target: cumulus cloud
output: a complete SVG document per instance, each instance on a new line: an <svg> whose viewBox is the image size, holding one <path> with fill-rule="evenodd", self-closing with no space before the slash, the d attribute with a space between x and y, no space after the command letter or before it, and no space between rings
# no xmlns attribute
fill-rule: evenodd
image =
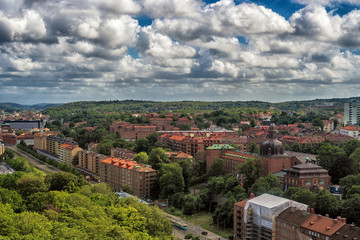
<svg viewBox="0 0 360 240"><path fill-rule="evenodd" d="M316 96L319 84L330 93L334 93L330 87L354 86L358 78L359 57L356 53L360 46L360 10L353 10L339 17L331 7L343 3L356 5L357 1L320 0L315 4L305 0L296 0L306 5L287 19L271 9L247 1L239 4L232 0L221 0L208 4L200 0L106 0L102 1L90 0L11 0L0 1L0 85L5 93L0 96L0 101L11 100L11 96L20 96L32 91L33 101L47 102L49 96L56 102L80 100L86 91L88 100L135 98L161 100L247 100L251 99L272 100L286 100L298 97ZM140 26L142 19L152 20L149 26Z"/></svg>

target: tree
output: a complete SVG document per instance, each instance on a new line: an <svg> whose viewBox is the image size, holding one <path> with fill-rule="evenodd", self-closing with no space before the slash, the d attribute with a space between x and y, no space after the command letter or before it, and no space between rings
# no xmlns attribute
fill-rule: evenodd
<svg viewBox="0 0 360 240"><path fill-rule="evenodd" d="M129 194L133 194L133 192L129 186L127 185L125 185L122 189L122 191L129 193Z"/></svg>
<svg viewBox="0 0 360 240"><path fill-rule="evenodd" d="M188 124L181 124L179 128L181 131L186 131L191 130L191 126Z"/></svg>
<svg viewBox="0 0 360 240"><path fill-rule="evenodd" d="M208 174L208 176L219 176L223 175L224 171L224 161L220 158L216 158L213 162L211 166L210 167Z"/></svg>
<svg viewBox="0 0 360 240"><path fill-rule="evenodd" d="M354 184L355 185L360 185L360 174L356 174L358 175L349 175L341 179L340 179L339 183L340 187L340 190L343 195L343 198L348 198L348 192Z"/></svg>
<svg viewBox="0 0 360 240"><path fill-rule="evenodd" d="M331 179L334 184L338 184L340 179L348 175L349 175L353 174L354 170L353 169L353 162L350 158L345 155L338 155L334 163L330 166L329 170L329 174L331 177Z"/></svg>
<svg viewBox="0 0 360 240"><path fill-rule="evenodd" d="M308 144L307 142L303 149L303 152L311 154L314 154L315 153L315 149L313 145L312 144L308 142Z"/></svg>
<svg viewBox="0 0 360 240"><path fill-rule="evenodd" d="M45 181L49 186L49 190L52 191L52 190L74 192L86 183L83 179L76 176L70 173L64 172L56 172L58 173L49 174L46 176Z"/></svg>
<svg viewBox="0 0 360 240"><path fill-rule="evenodd" d="M164 198L167 198L172 195L178 192L183 192L185 184L182 172L182 168L177 164L164 164L161 169L160 174L159 182L160 188L161 193Z"/></svg>
<svg viewBox="0 0 360 240"><path fill-rule="evenodd" d="M345 142L342 142L341 144L341 148L346 152L344 153L348 156L352 155L352 154L356 149L360 148L360 141L355 139Z"/></svg>
<svg viewBox="0 0 360 240"><path fill-rule="evenodd" d="M353 222L357 225L360 225L360 194L356 194L349 198L343 201L342 207L342 211L341 215L346 218L348 222Z"/></svg>
<svg viewBox="0 0 360 240"><path fill-rule="evenodd" d="M298 202L309 205L310 207L315 208L316 204L316 194L310 191L310 190L305 189L301 189L291 196L291 199Z"/></svg>
<svg viewBox="0 0 360 240"><path fill-rule="evenodd" d="M342 155L346 154L345 153L342 149L329 143L325 143L321 145L321 146L317 151L318 157L317 155L317 159L319 163L319 165L323 167L324 169L329 170L330 168L333 164L337 157L337 156Z"/></svg>
<svg viewBox="0 0 360 240"><path fill-rule="evenodd" d="M353 169L355 174L360 173L360 147L359 147L355 149L350 156L350 158L353 162L353 164L352 169Z"/></svg>
<svg viewBox="0 0 360 240"><path fill-rule="evenodd" d="M302 150L301 145L297 142L296 142L292 144L291 147L291 151L297 152L301 152Z"/></svg>
<svg viewBox="0 0 360 240"><path fill-rule="evenodd" d="M14 211L17 212L21 212L23 209L24 211L23 201L22 197L16 191L3 188L0 188L0 202L4 204L9 204Z"/></svg>
<svg viewBox="0 0 360 240"><path fill-rule="evenodd" d="M250 119L250 125L251 127L255 127L256 125L256 123L254 119Z"/></svg>
<svg viewBox="0 0 360 240"><path fill-rule="evenodd" d="M150 165L151 165L153 169L158 170L161 168L162 164L166 163L170 163L169 157L167 153L161 148L155 148L151 150L148 161Z"/></svg>
<svg viewBox="0 0 360 240"><path fill-rule="evenodd" d="M360 194L360 185L353 185L348 191L348 197L350 197L350 199L353 195L357 194Z"/></svg>
<svg viewBox="0 0 360 240"><path fill-rule="evenodd" d="M135 156L133 160L139 163L148 164L148 158L149 158L146 152L141 152L139 153Z"/></svg>
<svg viewBox="0 0 360 240"><path fill-rule="evenodd" d="M260 149L256 143L254 142L252 142L250 146L250 152L253 153L259 154L260 153Z"/></svg>
<svg viewBox="0 0 360 240"><path fill-rule="evenodd" d="M321 190L316 196L316 204L315 208L316 212L323 215L328 214L332 217L334 217L338 216L338 214L340 207L339 202L331 193L326 190Z"/></svg>
<svg viewBox="0 0 360 240"><path fill-rule="evenodd" d="M246 162L239 166L239 174L241 174L244 178L243 185L246 190L248 190L255 182L260 176L260 174L262 170L261 160L259 159L250 159L246 161Z"/></svg>
<svg viewBox="0 0 360 240"><path fill-rule="evenodd" d="M294 187L290 187L284 192L283 196L286 198L290 199L292 198L292 194L293 196L296 192L300 191L300 188Z"/></svg>
<svg viewBox="0 0 360 240"><path fill-rule="evenodd" d="M322 131L324 127L323 121L322 123L322 120L319 119L321 118L317 118L313 120L312 123L313 126L320 126L321 128Z"/></svg>
<svg viewBox="0 0 360 240"><path fill-rule="evenodd" d="M250 189L249 191L252 193L255 193L255 195L260 195L264 193L269 193L271 194L280 196L281 194L280 183L278 179L275 175L269 174L269 175L264 178L265 177L261 177L258 182L253 184Z"/></svg>
<svg viewBox="0 0 360 240"><path fill-rule="evenodd" d="M183 161L179 161L178 163L182 169L182 172L184 180L184 192L188 192L189 190L191 179L192 173L191 164L190 160L181 160Z"/></svg>
<svg viewBox="0 0 360 240"><path fill-rule="evenodd" d="M44 181L43 177L38 176L32 173L30 173L23 175L21 178L16 181L17 186L19 190L19 193L24 197L26 197L34 193L39 192L43 192L47 191L47 187Z"/></svg>

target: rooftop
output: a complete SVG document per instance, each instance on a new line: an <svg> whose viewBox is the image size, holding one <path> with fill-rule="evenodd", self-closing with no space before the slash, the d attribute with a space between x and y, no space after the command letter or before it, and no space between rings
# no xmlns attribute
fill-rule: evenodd
<svg viewBox="0 0 360 240"><path fill-rule="evenodd" d="M233 149L235 148L228 144L216 144L212 145L211 147L209 147L205 149L214 150L229 149Z"/></svg>
<svg viewBox="0 0 360 240"><path fill-rule="evenodd" d="M277 218L278 219L289 222L293 223L292 224L300 226L300 225L313 215L314 214L310 212L305 210L299 210L295 208L291 207L290 207L278 215Z"/></svg>
<svg viewBox="0 0 360 240"><path fill-rule="evenodd" d="M336 232L342 227L345 225L346 219L339 218L337 219L332 219L328 217L320 215L313 215L303 223L302 222L301 227L328 236L330 236Z"/></svg>

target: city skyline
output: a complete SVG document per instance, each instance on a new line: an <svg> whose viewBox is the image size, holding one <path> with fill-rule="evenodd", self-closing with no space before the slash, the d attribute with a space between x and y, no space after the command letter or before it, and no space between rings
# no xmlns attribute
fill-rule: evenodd
<svg viewBox="0 0 360 240"><path fill-rule="evenodd" d="M357 70L360 64L359 50L360 42L360 2L353 0L318 0L315 5L312 0L242 1L234 0L209 1L187 0L182 1L170 0L119 0L97 1L93 0L65 1L6 0L0 2L0 84L2 91L0 102L14 102L23 104L71 102L76 101L130 99L164 101L194 100L199 101L236 101L257 100L271 102L357 96L359 91Z"/></svg>

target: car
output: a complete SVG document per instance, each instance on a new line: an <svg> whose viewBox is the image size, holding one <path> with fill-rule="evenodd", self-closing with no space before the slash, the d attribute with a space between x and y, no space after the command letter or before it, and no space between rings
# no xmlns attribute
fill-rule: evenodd
<svg viewBox="0 0 360 240"><path fill-rule="evenodd" d="M209 233L206 231L202 231L201 235L202 234L203 235L207 235Z"/></svg>

